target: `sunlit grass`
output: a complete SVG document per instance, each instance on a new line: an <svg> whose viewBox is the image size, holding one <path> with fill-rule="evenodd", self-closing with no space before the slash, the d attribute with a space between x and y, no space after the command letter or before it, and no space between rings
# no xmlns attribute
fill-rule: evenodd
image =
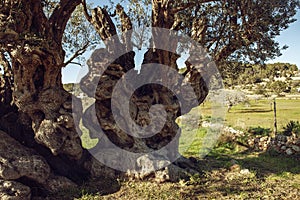
<svg viewBox="0 0 300 200"><path fill-rule="evenodd" d="M260 126L264 128L273 128L274 120L274 115L272 103L272 100L251 100L250 105L240 104L233 106L229 113L226 113L225 122L228 126L237 127L241 127L239 128L245 129L249 127L255 127ZM290 120L299 121L300 119L300 99L296 100L297 99L276 99L277 107L277 126L280 131ZM211 110L210 105L211 104L207 103L203 106L199 106L201 107L201 112L204 117L211 115Z"/></svg>
<svg viewBox="0 0 300 200"><path fill-rule="evenodd" d="M89 135L89 130L85 127L83 125L81 120L79 126L79 127L82 132L82 134L80 138L81 138L82 146L87 149L90 149L96 146L98 142L98 139L91 139Z"/></svg>
<svg viewBox="0 0 300 200"><path fill-rule="evenodd" d="M182 132L182 136L180 137L179 144L179 152L183 155L188 157L191 156L195 156L195 157L199 156L201 149L204 136L205 138L206 133L206 129L200 128L199 129L187 131L188 130L183 130Z"/></svg>

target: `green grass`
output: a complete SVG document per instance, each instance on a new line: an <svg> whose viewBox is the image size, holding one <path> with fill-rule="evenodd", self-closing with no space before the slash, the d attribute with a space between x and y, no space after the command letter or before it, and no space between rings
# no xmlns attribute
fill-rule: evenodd
<svg viewBox="0 0 300 200"><path fill-rule="evenodd" d="M206 135L206 129L200 128L195 130L196 133L195 133L191 131L183 130L182 132L182 136L180 137L179 144L179 152L184 155L188 157L191 156L199 156L201 149L202 144L204 136ZM193 135L192 137L190 136Z"/></svg>
<svg viewBox="0 0 300 200"><path fill-rule="evenodd" d="M96 146L98 142L98 139L91 139L89 135L89 130L84 126L83 125L81 120L79 126L79 127L82 132L81 138L80 136L82 142L82 146L87 149L90 149Z"/></svg>
<svg viewBox="0 0 300 200"><path fill-rule="evenodd" d="M260 126L264 128L273 128L274 120L274 114L273 109L270 103L273 101L267 100L256 100L258 101L250 100L250 106L244 105L245 104L240 104L233 106L229 113L226 113L225 120L226 118L225 124L234 127L239 127L243 129L250 127L255 127ZM277 107L277 126L280 131L290 120L299 121L300 119L300 100L291 99L293 100L285 99L276 99ZM205 103L204 107L200 106L201 111L200 111L203 116L211 116L211 109L209 103Z"/></svg>
<svg viewBox="0 0 300 200"><path fill-rule="evenodd" d="M232 107L231 111L225 115L225 123L226 125L238 128L246 129L250 127L260 127L273 129L274 117L274 113L270 105L270 100L260 100L256 101L252 100L254 101L250 101L250 105L248 108L246 105L240 104ZM206 102L205 104L193 109L187 116L196 116L196 120L197 122L193 124L190 119L180 121L182 130L182 135L180 139L180 152L186 156L190 156L195 155L195 152L200 153L201 148L202 144L202 140L206 133L206 129L198 129L198 124L200 120L200 115L204 119L210 117L212 111L210 103ZM277 119L278 129L281 130L290 120L299 121L300 119L300 100L293 100L277 99ZM89 139L88 132L85 128L81 126L83 132L82 139L84 147L89 148L93 147L97 143L97 139L93 140Z"/></svg>

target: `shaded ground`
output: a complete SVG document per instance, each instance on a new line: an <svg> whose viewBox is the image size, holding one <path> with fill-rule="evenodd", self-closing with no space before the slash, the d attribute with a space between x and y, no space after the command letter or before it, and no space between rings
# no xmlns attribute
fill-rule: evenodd
<svg viewBox="0 0 300 200"><path fill-rule="evenodd" d="M216 152L212 152L212 155L208 156L204 159L198 160L199 169L204 172L198 176L194 176L186 181L183 180L177 183L159 183L148 181L125 181L119 180L118 183L103 179L89 184L84 187L74 191L60 194L59 199L78 199L82 200L97 199L153 199L230 199L300 199L300 160L296 158L289 158L276 155L271 155L268 153L246 152L241 152L237 154L221 155L216 156ZM117 191L112 194L104 195L104 189L116 187Z"/></svg>

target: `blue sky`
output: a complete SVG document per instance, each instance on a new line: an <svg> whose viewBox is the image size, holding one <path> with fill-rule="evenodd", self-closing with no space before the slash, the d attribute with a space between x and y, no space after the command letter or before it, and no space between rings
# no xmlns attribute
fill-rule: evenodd
<svg viewBox="0 0 300 200"><path fill-rule="evenodd" d="M296 17L297 21L290 25L290 27L281 33L281 34L277 39L281 46L286 45L290 47L286 50L282 52L283 55L279 57L274 60L269 61L269 63L278 62L286 62L290 63L295 64L299 67L297 68L300 69L300 13L299 10Z"/></svg>
<svg viewBox="0 0 300 200"><path fill-rule="evenodd" d="M288 63L295 64L299 67L297 68L300 69L300 16L300 12L298 12L296 16L297 20L297 21L290 25L290 27L286 30L281 33L282 34L275 39L280 43L280 47L286 45L290 47L286 50L282 52L282 56L279 57L273 60L268 61L268 63L280 62L284 62ZM63 83L78 82L78 76L80 71L81 75L83 71L81 67L76 65L70 65L68 66L62 70L62 79Z"/></svg>

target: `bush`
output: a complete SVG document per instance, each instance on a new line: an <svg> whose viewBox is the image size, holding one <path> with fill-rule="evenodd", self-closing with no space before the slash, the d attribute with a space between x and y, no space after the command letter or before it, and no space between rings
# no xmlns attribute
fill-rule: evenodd
<svg viewBox="0 0 300 200"><path fill-rule="evenodd" d="M294 81L293 80L292 85L293 88L300 87L300 81Z"/></svg>
<svg viewBox="0 0 300 200"><path fill-rule="evenodd" d="M295 121L291 120L283 129L284 130L283 133L285 136L290 136L294 133L295 134L299 137L300 137L300 125L299 121Z"/></svg>
<svg viewBox="0 0 300 200"><path fill-rule="evenodd" d="M263 128L259 126L257 127L252 127L248 128L248 132L251 134L255 135L268 136L270 135L271 131L271 129L267 128Z"/></svg>
<svg viewBox="0 0 300 200"><path fill-rule="evenodd" d="M286 83L282 81L277 81L273 82L270 86L270 89L274 91L279 97L281 94L282 93L286 91L287 91L288 86L287 83Z"/></svg>
<svg viewBox="0 0 300 200"><path fill-rule="evenodd" d="M254 92L255 94L260 95L265 95L266 93L266 91L262 85L258 85L255 91Z"/></svg>

